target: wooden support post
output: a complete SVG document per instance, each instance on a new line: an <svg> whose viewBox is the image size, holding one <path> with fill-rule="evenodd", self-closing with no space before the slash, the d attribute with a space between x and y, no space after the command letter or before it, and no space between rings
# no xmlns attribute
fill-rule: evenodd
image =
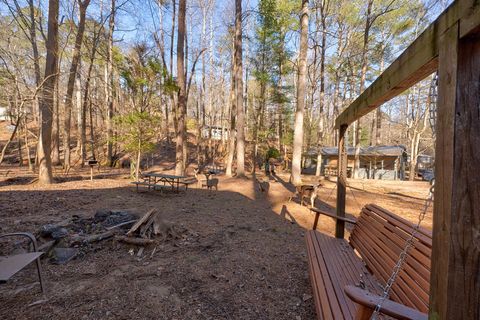
<svg viewBox="0 0 480 320"><path fill-rule="evenodd" d="M439 51L439 94L437 112L436 166L435 171L436 180L433 222L433 242L430 297L430 319L480 319L480 171L477 166L480 160L480 33L471 34L459 39L460 23L457 23L442 35Z"/></svg>
<svg viewBox="0 0 480 320"><path fill-rule="evenodd" d="M347 167L347 162L348 160L345 143L345 135L347 131L348 125L342 125L339 130L338 158L337 179L337 194L336 213L337 217L345 217L346 191ZM344 234L345 222L340 219L336 219L336 225L335 236L338 238L344 238Z"/></svg>

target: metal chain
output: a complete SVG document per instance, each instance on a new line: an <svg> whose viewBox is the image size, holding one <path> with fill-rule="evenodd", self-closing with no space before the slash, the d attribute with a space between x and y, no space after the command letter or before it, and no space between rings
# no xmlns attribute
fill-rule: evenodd
<svg viewBox="0 0 480 320"><path fill-rule="evenodd" d="M406 241L406 245L400 254L399 259L393 269L393 271L384 288L383 294L375 308L371 319L377 320L381 310L382 306L385 301L389 297L389 293L398 275L402 268L404 262L408 255L408 252L413 245L414 247L415 237L419 229L421 223L424 219L430 205L432 203L434 191L434 183L432 180L432 185L429 191L429 194L425 202L423 210L419 213L418 221L411 234L410 238Z"/></svg>
<svg viewBox="0 0 480 320"><path fill-rule="evenodd" d="M349 184L348 188L349 186L350 191L352 194L355 202L360 212L362 209L362 207L356 197L354 191L353 193L353 189Z"/></svg>
<svg viewBox="0 0 480 320"><path fill-rule="evenodd" d="M337 184L334 185L334 186L330 191L329 195L325 201L327 203L331 196L332 196L333 192L337 187Z"/></svg>

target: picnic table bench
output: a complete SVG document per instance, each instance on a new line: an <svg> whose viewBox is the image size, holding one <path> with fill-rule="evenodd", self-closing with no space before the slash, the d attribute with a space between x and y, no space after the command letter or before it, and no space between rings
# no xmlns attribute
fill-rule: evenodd
<svg viewBox="0 0 480 320"><path fill-rule="evenodd" d="M306 236L309 270L315 305L318 319L369 319L383 292L383 287L390 276L401 252L414 227L412 223L376 205L370 204L363 208L358 220L348 219L354 225L349 241L332 237L314 230L307 231ZM410 249L409 254L390 291L390 298L383 303L381 313L388 316L401 319L427 319L429 299L430 260L432 244L432 234L428 229L420 228L415 236L414 246ZM317 208L316 213L322 214Z"/></svg>

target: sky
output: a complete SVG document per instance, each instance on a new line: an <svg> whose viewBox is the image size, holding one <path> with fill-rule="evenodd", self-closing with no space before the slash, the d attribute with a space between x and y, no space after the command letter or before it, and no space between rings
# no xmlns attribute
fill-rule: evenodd
<svg viewBox="0 0 480 320"><path fill-rule="evenodd" d="M187 0L187 26L190 55L188 59L192 62L200 48L207 46L211 40L214 48L223 43L227 33L227 29L234 23L234 0ZM115 0L119 8L116 14L116 27L114 37L116 45L126 51L134 44L142 42L148 43L153 47L155 43L152 36L153 32L159 34L160 26L160 11L157 0ZM254 32L255 15L258 0L243 0L243 9L245 17L244 46L244 57L248 57L248 50L252 51L252 45L248 40ZM88 17L98 20L103 16L105 21L109 12L111 0L92 0L87 12ZM171 28L172 24L172 6L169 0L162 0L166 1L160 10L163 17L163 25L166 41L166 52L169 52ZM78 10L70 12L75 0L61 0L61 22L73 15L77 20ZM206 33L206 43L202 45L201 40L203 15L202 4L210 2L210 8L209 12L213 12L211 22L209 13L207 14ZM436 1L436 6L431 11L431 20L438 16L441 7L446 7L452 0L423 0L430 3ZM298 33L293 32L287 45L292 52L296 53L298 44ZM0 14L9 13L4 2L12 4L13 0L0 0ZM46 15L48 11L48 0L36 0ZM22 7L27 5L27 0L17 0ZM212 54L217 58L222 54L215 50ZM208 63L210 52L205 52L205 58ZM169 63L169 54L166 54L167 64ZM202 67L201 59L197 67ZM206 63L207 70L210 64ZM174 55L176 45L174 44Z"/></svg>

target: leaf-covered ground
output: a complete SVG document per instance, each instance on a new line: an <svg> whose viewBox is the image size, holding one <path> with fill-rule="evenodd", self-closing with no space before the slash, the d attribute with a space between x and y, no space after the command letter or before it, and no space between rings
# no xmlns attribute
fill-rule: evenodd
<svg viewBox="0 0 480 320"><path fill-rule="evenodd" d="M312 319L315 315L308 274L304 233L313 224L313 216L306 207L301 207L296 200L288 202L292 187L287 182L289 177L283 174L269 181L269 192L260 192L257 180L265 180L263 176L238 179L221 176L218 192L195 188L179 194L154 192L136 193L122 170L104 171L99 178L90 182L83 171L52 186L40 186L32 182L31 176L17 169L2 170L0 184L0 233L19 231L35 232L44 224L63 221L75 215L90 217L99 209L126 209L143 213L152 208L157 208L162 218L189 231L187 236L158 243L145 248L141 256L137 256L138 247L119 243L112 239L101 242L65 265L55 265L42 261L48 292L48 302L27 306L41 299L38 285L30 285L36 281L34 266L21 272L5 285L0 286L0 319ZM352 181L347 196L347 211L355 216L362 205L373 201L415 222L422 205L422 198L427 194L428 184L418 182ZM333 182L325 181L315 205L328 209L334 206L336 191ZM318 229L330 234L334 229L333 221L322 217ZM431 217L427 216L424 226L431 227Z"/></svg>

